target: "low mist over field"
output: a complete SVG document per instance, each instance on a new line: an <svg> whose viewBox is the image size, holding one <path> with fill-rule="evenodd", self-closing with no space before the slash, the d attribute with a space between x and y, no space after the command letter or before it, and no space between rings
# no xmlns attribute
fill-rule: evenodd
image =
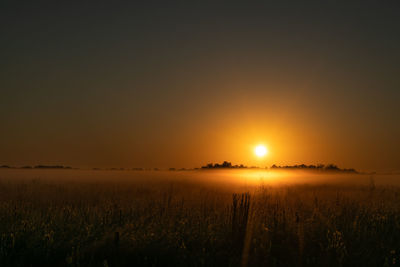
<svg viewBox="0 0 400 267"><path fill-rule="evenodd" d="M195 170L167 171L163 170L154 171L150 170L133 171L131 170L76 170L72 169L62 170L52 169L40 170L34 169L30 170L20 169L0 169L0 182L20 182L41 181L53 183L64 182L71 182L94 183L98 182L113 183L130 183L134 185L143 184L155 185L169 183L183 183L208 186L217 188L244 187L256 187L262 185L272 186L281 185L293 185L300 184L319 185L323 184L328 185L334 185L338 184L347 185L369 185L372 179L376 185L400 185L400 174L352 174L329 172L321 172L297 170L281 170L247 169Z"/></svg>

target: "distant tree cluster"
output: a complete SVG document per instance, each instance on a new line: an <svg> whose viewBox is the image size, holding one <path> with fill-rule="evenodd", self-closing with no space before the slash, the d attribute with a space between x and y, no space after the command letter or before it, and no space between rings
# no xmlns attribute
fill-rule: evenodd
<svg viewBox="0 0 400 267"><path fill-rule="evenodd" d="M211 169L228 168L247 168L247 166L242 165L244 164L236 165L232 165L231 162L225 161L221 164L215 163L216 164L210 163L209 163L205 166L200 167L203 169Z"/></svg>
<svg viewBox="0 0 400 267"><path fill-rule="evenodd" d="M8 169L9 168L13 168L7 165L1 165L0 168L4 168Z"/></svg>
<svg viewBox="0 0 400 267"><path fill-rule="evenodd" d="M0 168L4 168L21 169L71 169L73 168L69 166L55 165L39 165L33 166L35 167L30 166L14 167L7 165L2 165Z"/></svg>
<svg viewBox="0 0 400 267"><path fill-rule="evenodd" d="M33 168L38 169L72 169L72 168L68 166L56 165L37 165Z"/></svg>
<svg viewBox="0 0 400 267"><path fill-rule="evenodd" d="M346 168L342 169L337 166L338 165L331 164L323 165L325 164L311 165L307 165L303 164L297 165L292 165L278 166L274 164L269 168L272 169L279 169L302 170L307 170L326 171L339 172L354 173L358 173L355 169L351 168L347 169ZM258 168L256 167L248 167L242 164L238 165L232 165L231 162L225 161L221 164L217 163L209 163L206 165L201 167L201 169L231 169Z"/></svg>
<svg viewBox="0 0 400 267"><path fill-rule="evenodd" d="M337 166L333 164L323 165L325 164L311 165L307 165L303 164L299 165L295 165L287 166L289 165L283 166L278 166L274 164L274 165L271 166L271 169L303 169L310 170L329 171L345 172L352 173L357 173L357 171L356 170L352 168L348 169L342 169Z"/></svg>

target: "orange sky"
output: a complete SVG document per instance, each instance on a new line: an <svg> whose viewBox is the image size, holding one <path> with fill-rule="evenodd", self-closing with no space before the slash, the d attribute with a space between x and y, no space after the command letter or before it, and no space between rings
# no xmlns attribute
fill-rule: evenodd
<svg viewBox="0 0 400 267"><path fill-rule="evenodd" d="M154 6L145 4L114 4L100 1L100 5L76 4L48 5L7 3L0 12L5 42L1 42L2 59L0 113L2 124L0 134L0 164L16 165L59 164L80 167L198 167L209 162L230 161L235 164L266 166L271 165L333 163L345 168L388 171L400 169L400 105L400 79L398 74L400 23L398 14L390 3L357 5L330 3L287 5L282 3L257 6L246 4L237 5L197 4L186 3ZM260 143L267 145L271 153L261 161L254 156L253 148Z"/></svg>

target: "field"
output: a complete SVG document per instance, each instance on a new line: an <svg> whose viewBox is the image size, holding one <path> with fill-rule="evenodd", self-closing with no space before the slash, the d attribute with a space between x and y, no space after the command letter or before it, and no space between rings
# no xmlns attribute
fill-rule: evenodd
<svg viewBox="0 0 400 267"><path fill-rule="evenodd" d="M400 189L398 176L378 176L293 173L239 170L232 171L118 171L41 170L0 170L0 266L391 266L400 264Z"/></svg>

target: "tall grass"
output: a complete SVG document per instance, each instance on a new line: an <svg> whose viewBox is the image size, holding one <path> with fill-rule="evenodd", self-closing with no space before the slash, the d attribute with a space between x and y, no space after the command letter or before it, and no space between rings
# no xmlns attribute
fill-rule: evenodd
<svg viewBox="0 0 400 267"><path fill-rule="evenodd" d="M371 185L360 186L322 185L298 185L273 187L263 186L230 189L175 182L170 182L156 184L111 182L86 183L77 181L48 182L40 180L11 182L2 180L0 184L0 266L217 266L392 266L400 263L400 188Z"/></svg>

